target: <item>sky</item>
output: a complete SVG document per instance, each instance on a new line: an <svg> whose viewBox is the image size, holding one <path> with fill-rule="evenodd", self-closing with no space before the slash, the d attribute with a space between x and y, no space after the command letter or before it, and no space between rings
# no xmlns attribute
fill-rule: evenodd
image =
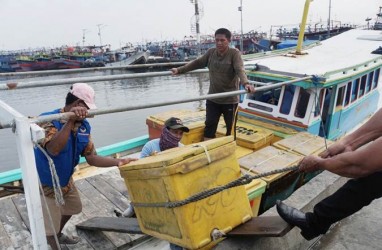
<svg viewBox="0 0 382 250"><path fill-rule="evenodd" d="M144 43L149 41L180 40L191 35L191 24L194 13L194 5L192 0L0 0L0 50L12 50L33 48L84 45L110 44L112 49L116 49L128 43ZM244 33L252 30L269 32L271 26L282 25L298 25L301 21L305 0L242 0L243 29ZM382 5L382 0L313 0L310 5L308 21L314 23L321 21L327 23L329 8L329 2L331 2L331 20L351 24L366 25L365 18L372 18L371 24L375 22L376 15ZM202 34L213 34L217 28L226 27L232 31L241 32L240 0L198 0L199 5L203 9L200 21L200 30ZM98 34L99 26L101 31L101 38ZM82 41L85 34L85 42Z"/></svg>

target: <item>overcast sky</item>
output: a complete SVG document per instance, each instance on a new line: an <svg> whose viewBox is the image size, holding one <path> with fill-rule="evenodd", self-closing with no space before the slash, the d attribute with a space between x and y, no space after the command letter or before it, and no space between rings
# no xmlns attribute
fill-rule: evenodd
<svg viewBox="0 0 382 250"><path fill-rule="evenodd" d="M181 39L185 36L191 35L191 21L194 14L194 7L190 0L0 0L0 50L6 50L23 49L39 47L57 47L63 45L82 45L83 30L85 29L85 45L100 45L97 25L100 23L102 44L112 44L112 49L116 49L127 42L133 43L151 41ZM243 0L243 28L244 32L255 30L269 31L270 25L281 25L298 24L301 20L305 0ZM240 32L240 13L238 9L241 0L198 0L203 9L203 15L200 21L201 34L212 34L216 28L226 27L234 31ZM365 19L369 17L375 21L376 14L382 4L382 0L332 0L331 19L352 24L366 24ZM315 22L328 20L329 0L315 0L311 2L308 21Z"/></svg>

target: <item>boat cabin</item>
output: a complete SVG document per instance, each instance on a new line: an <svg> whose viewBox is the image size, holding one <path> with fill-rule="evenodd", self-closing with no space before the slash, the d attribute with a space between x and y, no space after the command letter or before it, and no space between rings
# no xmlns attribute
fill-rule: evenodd
<svg viewBox="0 0 382 250"><path fill-rule="evenodd" d="M326 63L329 67L325 67L325 56L334 51L340 56L338 43L332 41L336 39L340 40L343 36L339 36L323 42L310 50L308 55L280 55L263 59L255 63L246 63L246 68L253 68L247 72L249 80L257 87L274 85L277 87L245 95L239 107L239 115L265 123L276 123L280 126L300 131L305 131L331 139L336 139L352 129L377 109L379 96L378 83L381 71L382 57L371 53L378 45L373 41L374 45L369 44L365 49L370 51L370 56L364 59L364 63L351 65L344 62L342 67L330 67L331 62ZM314 76L310 79L298 81L292 84L282 85L280 83L309 76ZM360 43L371 42L371 40L358 39ZM347 55L349 49L345 48L341 50ZM357 30L348 32L363 32ZM280 65L280 59L285 62Z"/></svg>

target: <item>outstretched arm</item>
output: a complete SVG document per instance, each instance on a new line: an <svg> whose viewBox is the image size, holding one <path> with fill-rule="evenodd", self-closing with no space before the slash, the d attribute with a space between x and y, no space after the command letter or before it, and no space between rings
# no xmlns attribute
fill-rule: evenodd
<svg viewBox="0 0 382 250"><path fill-rule="evenodd" d="M320 169L329 171L345 177L355 178L360 177L366 176L375 172L382 171L382 156L381 152L382 148L382 138L380 138L360 148L355 151L351 151L343 153L337 155L326 159L316 156L308 156L303 159L299 164L300 170L309 172Z"/></svg>
<svg viewBox="0 0 382 250"><path fill-rule="evenodd" d="M87 163L90 165L98 167L111 167L116 166L120 167L121 166L129 163L129 162L137 160L138 159L132 158L123 158L117 159L109 157L105 157L94 154L86 156L85 156Z"/></svg>

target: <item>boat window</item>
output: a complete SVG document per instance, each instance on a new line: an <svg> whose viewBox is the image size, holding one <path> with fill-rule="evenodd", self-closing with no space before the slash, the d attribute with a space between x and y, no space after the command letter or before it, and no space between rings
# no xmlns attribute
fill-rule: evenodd
<svg viewBox="0 0 382 250"><path fill-rule="evenodd" d="M350 97L352 88L351 89L352 85L352 82L348 82L347 85L346 92L345 101L344 105L346 106L348 105L350 101Z"/></svg>
<svg viewBox="0 0 382 250"><path fill-rule="evenodd" d="M359 84L360 79L359 78L355 80L353 85L352 86L352 93L351 102L355 102L353 101L357 100L358 96Z"/></svg>
<svg viewBox="0 0 382 250"><path fill-rule="evenodd" d="M298 98L295 112L294 114L296 117L303 118L305 117L307 109L310 96L310 94L305 89L301 88L298 89L300 89Z"/></svg>
<svg viewBox="0 0 382 250"><path fill-rule="evenodd" d="M268 107L254 103L248 103L248 106L253 108L256 109L265 111L270 112L271 112L274 110L270 107Z"/></svg>
<svg viewBox="0 0 382 250"><path fill-rule="evenodd" d="M296 86L292 85L286 85L288 86L284 86L284 92L281 105L280 108L280 113L288 115L290 112L293 99L295 91Z"/></svg>
<svg viewBox="0 0 382 250"><path fill-rule="evenodd" d="M366 83L367 75L365 75L361 77L361 83L359 93L359 97L362 97L364 95L365 91Z"/></svg>
<svg viewBox="0 0 382 250"><path fill-rule="evenodd" d="M316 103L314 113L314 117L316 117L320 115L322 109L323 99L326 89L324 89L324 88L320 90L318 98L318 103Z"/></svg>
<svg viewBox="0 0 382 250"><path fill-rule="evenodd" d="M256 92L252 94L248 94L248 98L252 100L277 106L279 101L282 86L276 88L262 91L256 91Z"/></svg>
<svg viewBox="0 0 382 250"><path fill-rule="evenodd" d="M366 93L368 93L371 89L372 84L373 80L373 72L369 72L368 77L366 88Z"/></svg>
<svg viewBox="0 0 382 250"><path fill-rule="evenodd" d="M336 111L342 109L343 105L345 91L345 87L347 86L343 86L339 88L338 91L336 105Z"/></svg>
<svg viewBox="0 0 382 250"><path fill-rule="evenodd" d="M380 68L378 68L375 72L374 82L373 89L377 87L378 85L379 78L380 72Z"/></svg>

